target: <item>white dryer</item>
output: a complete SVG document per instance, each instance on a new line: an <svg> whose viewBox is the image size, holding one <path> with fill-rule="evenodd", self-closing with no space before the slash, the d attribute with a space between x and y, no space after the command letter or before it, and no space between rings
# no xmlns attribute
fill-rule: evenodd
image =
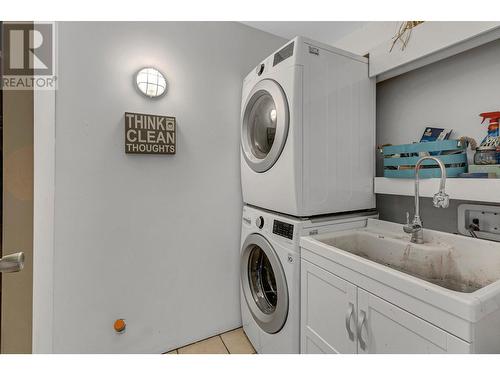
<svg viewBox="0 0 500 375"><path fill-rule="evenodd" d="M299 217L375 208L373 181L375 167L375 80L368 77L368 62L366 58L300 37L296 37L261 63L247 75L243 82L241 118L241 177L244 203Z"/></svg>
<svg viewBox="0 0 500 375"><path fill-rule="evenodd" d="M366 226L367 217L378 217L374 212L364 212L306 219L300 219L244 205L243 210L240 262L241 276L240 284L241 290L241 306L243 329L257 352L265 354L299 353L300 347L300 236L362 227Z"/></svg>

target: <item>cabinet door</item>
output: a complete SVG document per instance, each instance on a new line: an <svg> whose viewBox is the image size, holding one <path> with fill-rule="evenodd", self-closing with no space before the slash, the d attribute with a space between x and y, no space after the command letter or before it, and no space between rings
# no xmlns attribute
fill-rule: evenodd
<svg viewBox="0 0 500 375"><path fill-rule="evenodd" d="M356 286L302 259L301 264L301 353L357 353L357 339L355 334L356 324Z"/></svg>
<svg viewBox="0 0 500 375"><path fill-rule="evenodd" d="M422 353L470 353L470 344L463 341L441 329L394 305L362 289L358 288L357 294L358 300L357 326L358 348L359 353L415 354Z"/></svg>

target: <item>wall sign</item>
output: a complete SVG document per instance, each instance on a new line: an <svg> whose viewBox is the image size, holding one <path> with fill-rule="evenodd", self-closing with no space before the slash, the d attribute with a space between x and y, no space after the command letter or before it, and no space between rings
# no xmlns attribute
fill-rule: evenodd
<svg viewBox="0 0 500 375"><path fill-rule="evenodd" d="M176 121L175 117L136 113L125 112L125 152L131 154L176 154Z"/></svg>

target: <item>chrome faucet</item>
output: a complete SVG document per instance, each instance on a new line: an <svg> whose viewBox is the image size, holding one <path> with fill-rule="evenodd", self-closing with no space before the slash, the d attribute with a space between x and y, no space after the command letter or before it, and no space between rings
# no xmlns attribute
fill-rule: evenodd
<svg viewBox="0 0 500 375"><path fill-rule="evenodd" d="M428 160L434 160L438 165L441 171L441 176L439 190L433 197L433 206L439 208L445 208L449 206L449 196L445 193L446 171L444 163L438 158L431 156L424 156L418 160L415 166L415 211L413 220L410 224L409 214L407 211L407 222L403 229L405 233L411 234L411 242L421 244L424 242L423 237L423 228L420 216L419 197L419 170L423 161Z"/></svg>

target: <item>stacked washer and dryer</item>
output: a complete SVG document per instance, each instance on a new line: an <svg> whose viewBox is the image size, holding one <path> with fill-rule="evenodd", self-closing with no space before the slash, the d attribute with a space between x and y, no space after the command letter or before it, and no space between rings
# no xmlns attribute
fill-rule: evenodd
<svg viewBox="0 0 500 375"><path fill-rule="evenodd" d="M243 209L241 247L241 304L243 328L258 353L300 353L300 236L364 227L368 217L374 217L375 197L373 191L373 180L375 169L375 81L368 77L368 62L366 58L300 37L296 37L261 63L247 75L243 82L241 118L241 176L244 205Z"/></svg>

